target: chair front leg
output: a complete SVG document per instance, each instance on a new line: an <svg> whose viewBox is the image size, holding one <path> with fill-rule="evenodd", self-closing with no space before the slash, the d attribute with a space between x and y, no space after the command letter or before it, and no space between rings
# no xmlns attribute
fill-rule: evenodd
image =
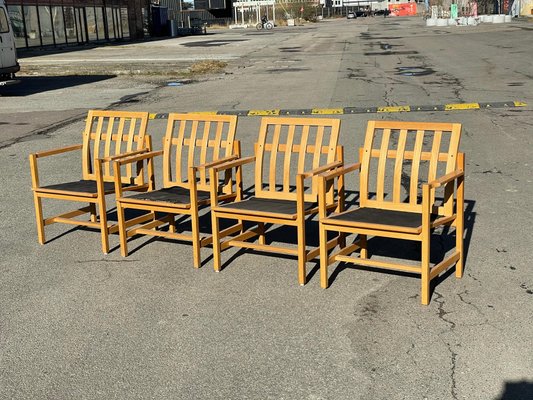
<svg viewBox="0 0 533 400"><path fill-rule="evenodd" d="M38 195L38 194L34 192L34 201L36 221L38 237L38 240L39 244L44 245L45 241L44 223L42 207L42 200Z"/></svg>
<svg viewBox="0 0 533 400"><path fill-rule="evenodd" d="M109 240L108 236L109 234L107 222L107 217L105 195L104 184L102 176L102 160L96 160L95 165L95 171L97 186L97 192L98 196L97 201L99 210L100 218L101 241L102 245L102 250L104 254L109 254Z"/></svg>
<svg viewBox="0 0 533 400"><path fill-rule="evenodd" d="M121 254L124 258L128 255L127 236L127 232L125 220L125 212L123 207L119 200L117 203L117 215L119 230L120 244Z"/></svg>
<svg viewBox="0 0 533 400"><path fill-rule="evenodd" d="M304 198L304 174L299 174L296 179L297 193L297 233L298 237L297 242L298 250L297 248L298 258L298 281L301 287L306 284L306 264L307 258L305 234L305 214L304 205L305 207Z"/></svg>
<svg viewBox="0 0 533 400"><path fill-rule="evenodd" d="M327 237L327 231L322 223L319 223L319 234L320 256L320 278L321 286L324 290L329 286L328 271L328 267L329 265L328 260Z"/></svg>

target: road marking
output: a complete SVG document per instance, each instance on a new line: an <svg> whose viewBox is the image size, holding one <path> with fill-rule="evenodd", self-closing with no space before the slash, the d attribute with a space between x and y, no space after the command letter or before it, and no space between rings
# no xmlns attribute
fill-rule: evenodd
<svg viewBox="0 0 533 400"><path fill-rule="evenodd" d="M314 115L340 115L363 114L386 113L414 112L457 111L476 110L494 108L505 108L526 107L527 103L520 101L509 101L507 102L473 103L453 103L441 105L427 105L411 106L407 105L401 106L369 107L320 108L306 109L279 109L261 110L257 109L251 110L204 111L192 111L187 113L194 113L208 115L226 115L249 116L273 116L286 115L291 116ZM149 113L149 119L168 119L168 113Z"/></svg>

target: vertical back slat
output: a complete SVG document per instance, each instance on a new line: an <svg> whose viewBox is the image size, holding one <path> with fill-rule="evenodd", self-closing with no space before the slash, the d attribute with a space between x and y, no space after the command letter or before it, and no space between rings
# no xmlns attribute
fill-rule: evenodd
<svg viewBox="0 0 533 400"><path fill-rule="evenodd" d="M365 138L361 167L360 182L361 193L360 196L360 206L363 207L365 206L368 200L369 194L368 188L371 153L373 145L375 134L375 129L376 121L369 121L367 127Z"/></svg>
<svg viewBox="0 0 533 400"><path fill-rule="evenodd" d="M189 145L187 163L187 170L185 173L188 177L188 169L193 166L194 166L194 155L196 147L195 145L196 143L196 139L198 131L198 128L199 122L195 120L195 121L192 122L192 125L189 140ZM189 186L192 182L188 182Z"/></svg>
<svg viewBox="0 0 533 400"><path fill-rule="evenodd" d="M428 171L428 182L432 181L436 178L438 166L438 160L440 151L440 147L442 138L442 131L435 131L432 144L431 155ZM431 190L431 204L433 204L435 200L435 190Z"/></svg>
<svg viewBox="0 0 533 400"><path fill-rule="evenodd" d="M119 155L121 152L122 143L126 118L120 118L118 127L116 140L115 143L115 155Z"/></svg>
<svg viewBox="0 0 533 400"><path fill-rule="evenodd" d="M104 116L95 117L97 118L97 125L95 135L94 147L93 152L94 152L93 157L95 159L100 158L100 152L101 138L104 120Z"/></svg>
<svg viewBox="0 0 533 400"><path fill-rule="evenodd" d="M290 169L293 144L294 141L295 125L289 126L286 146L284 158L284 166L283 171L284 169L283 184L283 192L290 192Z"/></svg>
<svg viewBox="0 0 533 400"><path fill-rule="evenodd" d="M203 135L201 143L200 160L200 164L206 164L206 159L208 146L209 138L211 127L211 121L204 121L204 128ZM203 167L200 171L200 180L201 184L206 184L206 171Z"/></svg>
<svg viewBox="0 0 533 400"><path fill-rule="evenodd" d="M131 152L133 149L134 142L136 129L137 119L135 118L131 118L131 123L127 140L126 148L126 152ZM133 168L131 163L129 163L126 167L126 176L129 180L133 175Z"/></svg>
<svg viewBox="0 0 533 400"><path fill-rule="evenodd" d="M268 129L268 119L264 117L261 121L260 131L257 144L255 147L256 156L255 175L255 184L256 192L263 192L263 184L262 180L263 176L264 158L267 133Z"/></svg>
<svg viewBox="0 0 533 400"><path fill-rule="evenodd" d="M395 161L394 171L393 186L393 202L401 202L402 175L405 149L407 138L407 130L403 128L400 132L397 149Z"/></svg>
<svg viewBox="0 0 533 400"><path fill-rule="evenodd" d="M176 182L183 182L181 169L182 161L182 152L184 144L184 138L187 122L188 121L179 121L179 125L177 141L176 147L175 164L176 165L175 172L175 178L174 178ZM173 124L175 124L177 120L173 117Z"/></svg>
<svg viewBox="0 0 533 400"><path fill-rule="evenodd" d="M302 130L302 134L300 142L300 148L298 162L297 173L301 173L304 172L305 168L305 161L307 153L307 146L309 134L310 127L306 125L307 126L303 126Z"/></svg>
<svg viewBox="0 0 533 400"><path fill-rule="evenodd" d="M113 130L115 123L115 118L111 116L108 120L108 124L106 132L105 142L104 149L104 157L108 157L110 156L112 139L113 134ZM110 170L111 164L110 162L106 162L105 164L104 162L104 175L106 176L110 176Z"/></svg>
<svg viewBox="0 0 533 400"><path fill-rule="evenodd" d="M281 125L277 124L274 127L274 131L271 144L272 145L270 153L269 181L269 192L276 192L276 186L277 158L278 150L280 139ZM283 171L284 174L289 172L287 171Z"/></svg>
<svg viewBox="0 0 533 400"><path fill-rule="evenodd" d="M87 118L85 128L83 135L82 160L82 175L83 179L89 179L92 172L91 155L90 142L91 144L91 134L93 127L94 123L93 110L89 110Z"/></svg>
<svg viewBox="0 0 533 400"><path fill-rule="evenodd" d="M385 173L385 169L387 160L387 154L388 150L391 131L390 129L384 129L381 142L380 153L378 162L377 179L377 201L383 201L384 199Z"/></svg>
<svg viewBox="0 0 533 400"><path fill-rule="evenodd" d="M413 155L411 172L409 202L411 204L417 204L418 196L418 182L419 172L422 150L424 136L425 130L417 130Z"/></svg>
<svg viewBox="0 0 533 400"><path fill-rule="evenodd" d="M313 169L317 168L320 164L320 160L322 149L322 144L324 136L324 126L319 126L317 129L313 158L312 167Z"/></svg>
<svg viewBox="0 0 533 400"><path fill-rule="evenodd" d="M224 122L217 122L216 131L214 140L213 151L213 160L217 160L220 156L220 149L222 141L222 137L224 125Z"/></svg>

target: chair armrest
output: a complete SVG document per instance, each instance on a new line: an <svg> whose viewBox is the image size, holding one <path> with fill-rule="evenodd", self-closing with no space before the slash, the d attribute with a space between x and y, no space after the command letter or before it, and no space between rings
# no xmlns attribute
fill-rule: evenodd
<svg viewBox="0 0 533 400"><path fill-rule="evenodd" d="M464 176L464 171L460 170L456 170L449 173L443 176L428 183L431 189L440 187L451 181L452 181L462 176Z"/></svg>
<svg viewBox="0 0 533 400"><path fill-rule="evenodd" d="M321 174L322 173L331 170L335 168L343 166L343 162L339 160L323 166L318 167L312 170L304 172L300 175L303 175L305 179L306 178Z"/></svg>
<svg viewBox="0 0 533 400"><path fill-rule="evenodd" d="M151 159L157 156L159 156L163 154L163 150L147 152L143 152L147 149L138 151L142 153L135 155L129 155L122 158L120 158L113 160L115 164L117 164L120 166L131 163L141 161L148 159Z"/></svg>
<svg viewBox="0 0 533 400"><path fill-rule="evenodd" d="M72 151L82 149L83 145L81 144L76 144L78 145L73 145L55 149L39 152L31 154L37 158L40 158L54 155Z"/></svg>
<svg viewBox="0 0 533 400"><path fill-rule="evenodd" d="M331 171L322 173L320 175L326 182L330 180L346 174L353 171L360 170L361 164L362 163L355 163L339 168L337 168Z"/></svg>
<svg viewBox="0 0 533 400"><path fill-rule="evenodd" d="M142 149L134 151L119 154L99 159L103 162L109 162L124 158L141 154L148 152L148 149L144 148L146 149Z"/></svg>
<svg viewBox="0 0 533 400"><path fill-rule="evenodd" d="M234 155L226 157L216 160L203 164L193 167L196 169L208 169L225 163L231 161L238 159L238 155Z"/></svg>
<svg viewBox="0 0 533 400"><path fill-rule="evenodd" d="M239 166L241 166L255 161L256 156L249 156L251 157L240 158L233 161L226 162L222 164L213 167L213 169L217 172L223 171L229 169Z"/></svg>

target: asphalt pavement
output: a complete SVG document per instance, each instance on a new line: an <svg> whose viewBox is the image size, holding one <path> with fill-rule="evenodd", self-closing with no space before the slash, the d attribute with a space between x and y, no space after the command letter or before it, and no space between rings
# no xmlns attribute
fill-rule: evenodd
<svg viewBox="0 0 533 400"><path fill-rule="evenodd" d="M0 232L0 399L533 399L533 276L531 258L532 138L533 71L530 46L533 24L525 20L499 25L485 24L475 27L425 27L421 18L359 18L280 28L268 32L219 30L206 35L107 46L21 54L22 85L0 92ZM111 237L111 253L102 255L97 231L57 224L46 227L47 244L37 244L28 160L30 153L80 142L86 111L91 108L143 110L156 114L177 111L249 111L239 119L238 134L245 155L252 154L260 116L247 116L275 110L313 110L342 120L341 140L348 162L355 162L368 119L383 119L462 122L461 150L466 153L466 257L464 278L456 279L452 270L436 282L429 306L420 306L420 279L408 275L344 266L334 270L330 289L320 289L317 262L308 263L308 284L298 286L295 258L231 250L223 253L224 270L214 273L210 249L202 249L203 267L194 270L190 244L143 237L132 238L128 258L121 258L116 234ZM39 160L40 176L44 184L79 179L80 161L75 153ZM205 60L225 63L223 69L191 74L190 67ZM159 149L166 119L153 119L148 127ZM408 258L417 259L416 245L390 243L391 248ZM51 200L43 205L47 216L67 210L69 204ZM430 108L437 105L482 104L500 104L496 107ZM274 240L294 242L292 231L276 230ZM369 108L369 113L337 113L349 107ZM355 180L347 182L351 201L357 197ZM252 171L245 170L245 188L252 189ZM310 223L310 241L316 240L316 231ZM207 233L210 224L204 218L201 229ZM430 107L425 111L415 111L416 105Z"/></svg>

